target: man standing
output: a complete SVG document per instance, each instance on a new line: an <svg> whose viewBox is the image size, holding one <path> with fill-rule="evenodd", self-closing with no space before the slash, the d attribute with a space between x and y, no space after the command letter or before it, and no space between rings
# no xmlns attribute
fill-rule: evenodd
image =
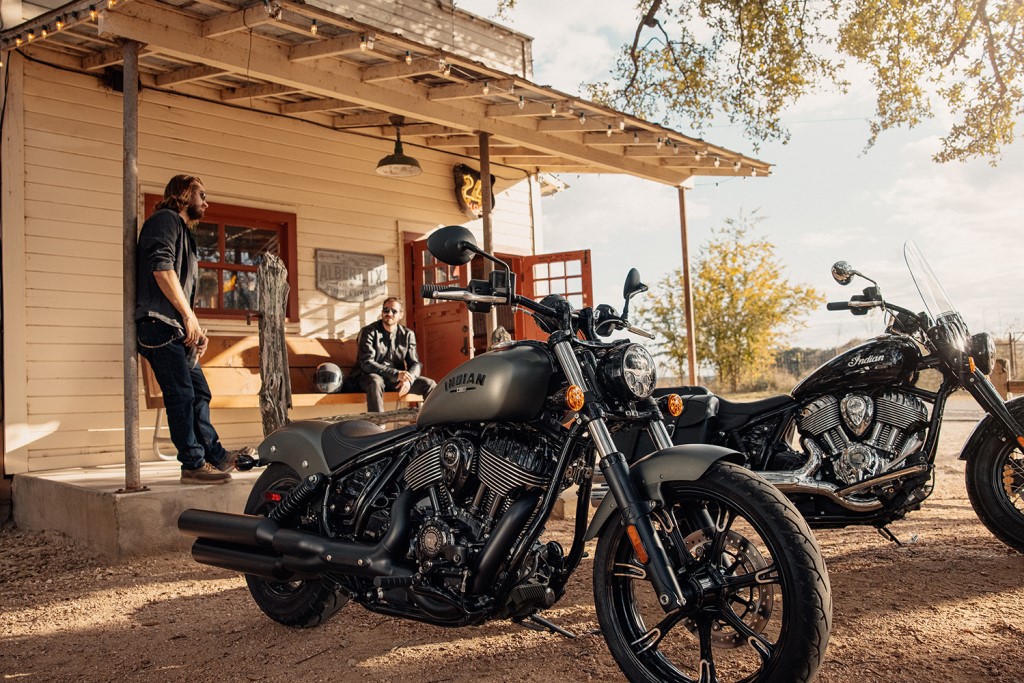
<svg viewBox="0 0 1024 683"><path fill-rule="evenodd" d="M149 363L162 390L169 431L181 464L181 484L220 484L228 481L240 451L226 452L210 420L209 406L211 392L198 360L205 353L208 342L193 309L198 279L198 253L193 231L208 207L203 182L196 176L176 175L167 183L162 200L142 227L137 246L137 288L135 317L139 352Z"/></svg>
<svg viewBox="0 0 1024 683"><path fill-rule="evenodd" d="M415 333L408 328L399 324L404 308L402 300L391 296L383 302L381 319L362 328L358 337L358 356L352 379L357 381L359 388L366 393L368 412L383 412L383 391L398 391L401 397L409 393L425 396L436 386L433 380L419 376L423 366L417 357Z"/></svg>

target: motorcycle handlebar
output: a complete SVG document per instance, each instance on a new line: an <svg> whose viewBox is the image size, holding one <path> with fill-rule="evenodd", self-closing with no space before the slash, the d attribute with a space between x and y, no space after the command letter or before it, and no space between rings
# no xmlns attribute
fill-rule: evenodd
<svg viewBox="0 0 1024 683"><path fill-rule="evenodd" d="M849 302L829 302L826 306L827 310L831 311L842 310L849 310L850 307Z"/></svg>
<svg viewBox="0 0 1024 683"><path fill-rule="evenodd" d="M421 287L421 297L425 299L438 298L442 298L435 296L437 293L444 292L464 291L461 287L450 285L439 285L423 284Z"/></svg>

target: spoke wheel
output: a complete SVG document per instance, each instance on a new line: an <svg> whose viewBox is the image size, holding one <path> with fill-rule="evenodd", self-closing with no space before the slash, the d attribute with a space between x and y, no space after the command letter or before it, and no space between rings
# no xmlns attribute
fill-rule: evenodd
<svg viewBox="0 0 1024 683"><path fill-rule="evenodd" d="M339 594L328 584L320 580L274 581L246 574L246 581L251 595L262 611L272 619L284 625L296 627L310 627L320 625L347 603L347 597ZM293 469L282 463L274 463L259 478L253 488L246 503L245 514L266 515L276 503L270 501L279 495L284 495L300 483L300 477Z"/></svg>
<svg viewBox="0 0 1024 683"><path fill-rule="evenodd" d="M1024 552L1024 455L1015 443L993 429L977 448L967 452L966 487L972 506L985 526L1000 540L1020 552ZM1013 413L1018 420L1024 418L1024 404L1014 404Z"/></svg>
<svg viewBox="0 0 1024 683"><path fill-rule="evenodd" d="M662 491L666 506L655 515L655 526L671 559L687 603L683 609L666 614L618 518L613 516L599 542L595 562L595 599L599 620L613 656L631 681L729 682L810 681L823 659L831 620L831 600L827 575L816 541L795 509L779 492L754 474L728 463L716 463L699 481L664 483Z"/></svg>

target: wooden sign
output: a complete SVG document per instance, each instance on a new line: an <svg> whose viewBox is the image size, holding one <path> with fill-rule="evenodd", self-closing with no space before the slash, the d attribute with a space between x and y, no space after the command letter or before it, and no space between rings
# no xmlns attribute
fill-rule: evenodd
<svg viewBox="0 0 1024 683"><path fill-rule="evenodd" d="M483 214L483 192L480 172L463 164L459 164L454 167L455 190L460 209L470 218L480 218ZM495 207L495 202L492 188L491 201L491 209ZM493 188L495 179L492 174L491 179L491 187Z"/></svg>
<svg viewBox="0 0 1024 683"><path fill-rule="evenodd" d="M315 249L316 289L335 299L348 302L363 302L386 295L387 269L384 256L322 249Z"/></svg>

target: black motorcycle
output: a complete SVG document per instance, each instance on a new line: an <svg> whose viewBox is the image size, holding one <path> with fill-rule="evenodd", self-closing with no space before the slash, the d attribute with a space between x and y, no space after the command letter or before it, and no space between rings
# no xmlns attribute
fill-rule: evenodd
<svg viewBox="0 0 1024 683"><path fill-rule="evenodd" d="M487 280L473 280L467 288L423 286L424 298L465 301L472 311L487 312L496 304L527 308L550 336L548 342L516 341L463 363L443 379L421 408L416 425L388 431L364 421L290 423L260 444L258 465L268 467L255 484L243 515L187 509L179 518L180 531L197 538L191 551L197 562L243 572L254 601L271 619L296 628L318 625L351 600L375 612L448 627L508 618L527 627L573 635L538 614L560 600L589 540L600 536L594 560L594 591L598 619L613 656L631 681L811 681L823 659L832 618L829 579L816 541L794 507L763 479L740 466L736 451L709 445L672 446L653 392L656 377L654 360L641 344L600 339L629 326L628 299L645 288L634 269L627 278L622 316L609 306L576 310L560 296L538 302L516 295L514 277L506 264L479 249L467 229L453 225L431 234L427 245L438 261L463 266L478 253L498 265ZM539 540L560 493L578 485L575 537L568 553L556 542ZM613 444L612 432L641 425L658 448L631 466ZM587 524L595 462L607 478L611 493Z"/></svg>
<svg viewBox="0 0 1024 683"><path fill-rule="evenodd" d="M732 402L697 388L677 388L666 391L686 392L684 413L674 423L673 443L708 443L742 451L746 464L790 497L812 527L840 527L853 524L874 524L888 539L898 540L885 526L919 507L933 490L936 449L946 400L956 389L966 390L987 413L965 444L959 458L966 461L966 486L972 506L989 531L1008 545L1024 553L1024 429L1024 398L1005 403L988 379L996 347L988 333L971 334L913 242L905 246L905 259L926 307L920 314L885 301L877 284L841 260L832 267L833 279L845 286L857 275L872 283L847 302L828 303L828 310L848 310L856 316L880 307L887 315L886 333L837 356L806 377L788 394L751 402ZM644 453L646 446L635 432L617 443L625 453ZM934 381L922 380L931 369Z"/></svg>

